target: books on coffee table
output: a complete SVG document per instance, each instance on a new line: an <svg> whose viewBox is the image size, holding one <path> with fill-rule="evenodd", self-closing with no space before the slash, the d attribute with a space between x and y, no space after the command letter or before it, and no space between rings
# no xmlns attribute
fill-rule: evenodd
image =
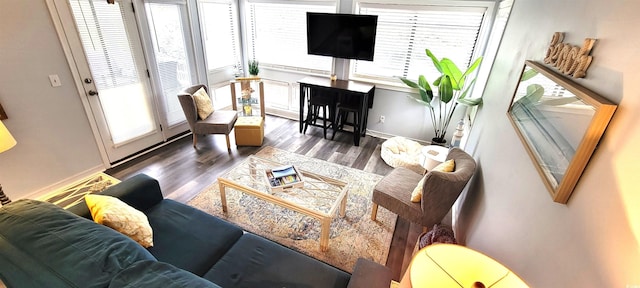
<svg viewBox="0 0 640 288"><path fill-rule="evenodd" d="M304 183L302 176L299 172L294 165L284 165L286 166L275 167L271 169L266 170L266 177L269 184L271 191L275 190L280 191L285 188L302 187Z"/></svg>

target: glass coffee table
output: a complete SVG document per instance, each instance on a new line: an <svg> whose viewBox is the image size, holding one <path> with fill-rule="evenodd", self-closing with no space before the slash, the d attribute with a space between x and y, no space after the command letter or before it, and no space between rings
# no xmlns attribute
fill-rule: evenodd
<svg viewBox="0 0 640 288"><path fill-rule="evenodd" d="M294 163L279 163L251 155L242 162L218 177L221 201L223 212L227 212L226 193L226 187L257 197L266 201L314 218L321 222L320 251L326 251L328 247L330 223L338 211L341 217L345 216L348 183L335 179L303 170L298 170L302 175L305 184L300 188L286 188L280 191L270 189L266 175L266 170Z"/></svg>

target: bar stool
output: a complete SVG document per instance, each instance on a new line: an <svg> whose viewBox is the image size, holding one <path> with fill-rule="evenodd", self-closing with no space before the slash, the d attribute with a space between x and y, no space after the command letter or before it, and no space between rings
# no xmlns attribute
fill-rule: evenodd
<svg viewBox="0 0 640 288"><path fill-rule="evenodd" d="M331 128L335 129L333 114L335 109L335 97L324 93L311 93L308 100L307 111L307 116L304 122L303 134L306 134L306 132L308 125L315 126L323 128L323 135L326 140L326 136L327 128ZM322 120L322 124L317 124L316 121L318 120ZM320 114L320 109L322 109L322 114Z"/></svg>
<svg viewBox="0 0 640 288"><path fill-rule="evenodd" d="M336 104L336 123L334 127L334 133L332 137L332 141L334 139L336 132L340 131L344 132L344 125L353 126L354 144L355 142L356 134L360 132L361 123L361 118L360 107L358 107L358 102L347 98L342 98L341 101ZM353 119L350 123L348 120L349 116L352 112L353 116Z"/></svg>

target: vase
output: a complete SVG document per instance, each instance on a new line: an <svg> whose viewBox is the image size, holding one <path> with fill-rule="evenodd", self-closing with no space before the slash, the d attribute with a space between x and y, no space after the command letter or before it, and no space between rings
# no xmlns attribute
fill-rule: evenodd
<svg viewBox="0 0 640 288"><path fill-rule="evenodd" d="M447 147L446 140L447 139L437 137L433 137L431 143L432 145L436 145L440 146Z"/></svg>

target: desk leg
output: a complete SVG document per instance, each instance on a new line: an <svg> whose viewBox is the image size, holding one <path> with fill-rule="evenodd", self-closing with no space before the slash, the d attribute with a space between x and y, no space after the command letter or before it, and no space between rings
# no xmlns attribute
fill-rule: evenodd
<svg viewBox="0 0 640 288"><path fill-rule="evenodd" d="M366 94L364 95L359 95L359 115L360 115L358 131L354 131L353 133L354 137L354 144L355 146L359 146L361 136L364 136L364 131L366 131L365 124L367 105L367 96Z"/></svg>
<svg viewBox="0 0 640 288"><path fill-rule="evenodd" d="M304 110L304 104L306 96L305 91L305 85L301 84L300 85L300 92L299 96L300 100L299 113L299 133L301 133L303 132Z"/></svg>

